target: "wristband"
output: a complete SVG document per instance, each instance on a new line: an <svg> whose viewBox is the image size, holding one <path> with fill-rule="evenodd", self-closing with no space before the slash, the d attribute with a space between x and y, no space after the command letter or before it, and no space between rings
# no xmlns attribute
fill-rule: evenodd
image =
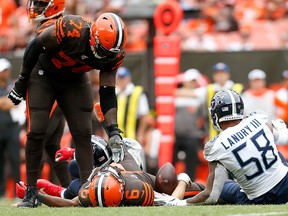
<svg viewBox="0 0 288 216"><path fill-rule="evenodd" d="M189 174L184 173L180 173L177 178L179 182L180 181L184 181L187 185L191 183L191 180L189 176L187 175Z"/></svg>
<svg viewBox="0 0 288 216"><path fill-rule="evenodd" d="M105 129L108 134L109 138L115 135L119 135L121 139L122 139L121 135L119 134L124 132L122 130L118 128L118 124L113 124L108 126L105 128Z"/></svg>

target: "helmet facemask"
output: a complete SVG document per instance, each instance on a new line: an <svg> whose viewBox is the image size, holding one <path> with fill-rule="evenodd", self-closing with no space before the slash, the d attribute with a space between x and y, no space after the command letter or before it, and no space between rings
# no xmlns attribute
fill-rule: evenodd
<svg viewBox="0 0 288 216"><path fill-rule="evenodd" d="M121 50L116 48L112 48L109 50L104 47L100 42L99 38L96 34L96 43L95 45L96 53L95 57L98 58L102 59L103 58L115 59L118 55L120 52L121 54Z"/></svg>
<svg viewBox="0 0 288 216"><path fill-rule="evenodd" d="M62 14L63 14L65 6L65 0L28 0L27 3L26 9L28 14L29 20L31 19L35 21L36 22L40 22L44 20L50 19L58 16Z"/></svg>

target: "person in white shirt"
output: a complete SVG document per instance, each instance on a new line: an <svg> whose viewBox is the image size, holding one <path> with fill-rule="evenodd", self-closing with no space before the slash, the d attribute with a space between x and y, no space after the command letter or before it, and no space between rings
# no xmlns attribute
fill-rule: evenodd
<svg viewBox="0 0 288 216"><path fill-rule="evenodd" d="M255 107L265 112L268 116L268 120L275 120L276 118L275 92L271 90L266 87L266 74L263 70L257 69L253 69L248 73L249 87L248 89L243 92L241 96L245 105L245 113L243 114L248 114L253 111L254 111Z"/></svg>

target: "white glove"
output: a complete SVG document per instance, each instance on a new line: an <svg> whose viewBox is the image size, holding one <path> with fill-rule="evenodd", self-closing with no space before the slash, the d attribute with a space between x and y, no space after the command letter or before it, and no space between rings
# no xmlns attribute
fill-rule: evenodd
<svg viewBox="0 0 288 216"><path fill-rule="evenodd" d="M287 145L288 143L288 131L287 127L285 123L282 119L277 119L272 121L273 130L273 134L274 138L276 144L281 145Z"/></svg>
<svg viewBox="0 0 288 216"><path fill-rule="evenodd" d="M154 202L154 206L187 206L187 204L186 200L181 200L177 198L170 196L166 194L162 193L163 194L155 194Z"/></svg>
<svg viewBox="0 0 288 216"><path fill-rule="evenodd" d="M277 120L272 120L272 123L273 127L279 131L282 129L285 129L286 127L286 126L285 122L281 119L275 119Z"/></svg>
<svg viewBox="0 0 288 216"><path fill-rule="evenodd" d="M123 141L119 135L115 135L109 138L110 143L110 147L112 151L112 160L117 163L120 161L123 161L124 157L124 150Z"/></svg>

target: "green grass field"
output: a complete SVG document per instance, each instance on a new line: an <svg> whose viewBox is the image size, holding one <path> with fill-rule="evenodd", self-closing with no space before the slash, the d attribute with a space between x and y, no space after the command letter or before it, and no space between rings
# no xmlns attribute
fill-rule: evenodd
<svg viewBox="0 0 288 216"><path fill-rule="evenodd" d="M121 216L150 215L159 216L157 215L166 216L182 216L186 215L193 216L218 216L222 215L237 216L267 216L288 215L288 205L262 205L240 206L224 205L220 206L200 206L178 207L130 207L108 208L82 208L78 207L70 208L50 208L45 206L41 206L37 208L31 209L22 209L16 208L9 206L14 202L5 200L0 200L0 216L39 216L43 215L48 216L77 216L75 215L92 216Z"/></svg>

